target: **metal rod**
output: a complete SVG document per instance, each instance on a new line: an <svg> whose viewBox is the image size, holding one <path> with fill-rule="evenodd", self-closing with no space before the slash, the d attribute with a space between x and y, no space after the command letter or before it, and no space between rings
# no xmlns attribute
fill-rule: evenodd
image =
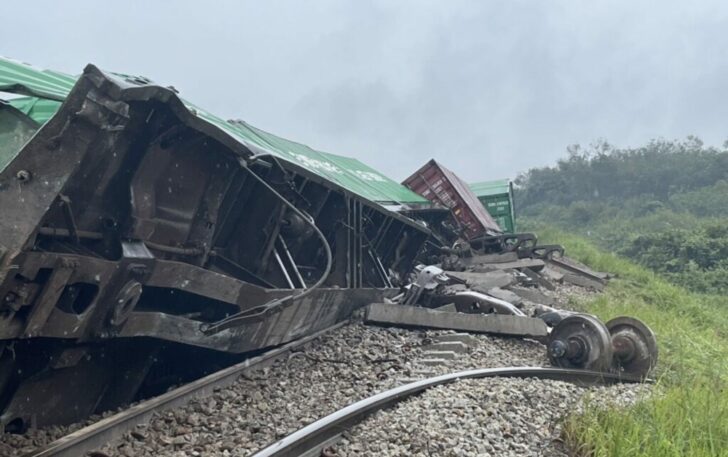
<svg viewBox="0 0 728 457"><path fill-rule="evenodd" d="M141 240L145 245L153 250L180 255L193 256L202 254L203 250L199 248L189 248L170 246L148 241ZM49 227L41 227L37 232L42 235L59 238L74 238L74 235L68 229ZM75 234L79 239L98 240L103 240L104 238L103 234L99 232L81 230L77 230Z"/></svg>
<svg viewBox="0 0 728 457"><path fill-rule="evenodd" d="M80 239L77 228L71 205L71 201L69 197L63 194L59 195L60 203L69 232L69 236L75 244L80 244Z"/></svg>
<svg viewBox="0 0 728 457"><path fill-rule="evenodd" d="M71 232L67 229L48 227L40 227L38 233L42 235L60 238L72 238ZM103 234L99 232L86 231L82 230L77 230L76 235L80 238L84 239L99 240L103 240Z"/></svg>
<svg viewBox="0 0 728 457"><path fill-rule="evenodd" d="M148 241L142 241L146 246L154 250L169 253L180 255L191 256L201 255L203 252L203 250L199 248L186 248L180 247L170 246Z"/></svg>
<svg viewBox="0 0 728 457"><path fill-rule="evenodd" d="M287 271L285 266L278 252L277 248L274 247L273 252L277 263L286 280L287 283L290 288L294 290L295 286L292 281L290 276Z"/></svg>
<svg viewBox="0 0 728 457"><path fill-rule="evenodd" d="M306 288L306 284L302 277L298 268L282 236L279 234L279 240L283 248L284 253L289 261L296 276L299 281L302 288Z"/></svg>

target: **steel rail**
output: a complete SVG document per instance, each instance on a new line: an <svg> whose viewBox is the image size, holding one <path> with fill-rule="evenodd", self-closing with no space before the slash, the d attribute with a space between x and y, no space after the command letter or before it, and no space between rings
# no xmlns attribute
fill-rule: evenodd
<svg viewBox="0 0 728 457"><path fill-rule="evenodd" d="M560 268L564 269L573 274L581 275L587 277L587 278L600 283L605 284L606 282L605 278L597 275L592 271L588 271L568 263L559 258L553 258L549 260L555 265Z"/></svg>
<svg viewBox="0 0 728 457"><path fill-rule="evenodd" d="M397 387L357 402L316 421L254 454L253 457L294 457L319 455L318 452L343 432L361 422L372 413L384 409L430 388L463 379L501 377L532 378L558 380L587 385L624 382L636 383L643 382L641 378L610 373L571 369L543 367L510 367L469 370L434 377Z"/></svg>
<svg viewBox="0 0 728 457"><path fill-rule="evenodd" d="M138 424L148 422L153 413L181 406L193 399L209 395L216 389L232 385L238 377L250 371L263 367L288 354L293 350L306 344L326 333L346 325L346 320L313 334L219 371L158 396L141 402L127 409L80 429L53 442L42 448L27 453L22 457L79 457L120 437Z"/></svg>

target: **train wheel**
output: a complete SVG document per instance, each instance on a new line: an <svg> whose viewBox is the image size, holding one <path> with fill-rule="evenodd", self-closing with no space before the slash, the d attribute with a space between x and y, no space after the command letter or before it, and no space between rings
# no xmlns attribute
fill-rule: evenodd
<svg viewBox="0 0 728 457"><path fill-rule="evenodd" d="M575 368L599 371L607 371L612 366L613 358L612 343L608 329L602 322L593 316L585 314L575 314L565 318L554 327L549 337L548 350L549 359L553 365L564 368Z"/></svg>
<svg viewBox="0 0 728 457"><path fill-rule="evenodd" d="M616 371L646 378L656 364L658 357L658 351L656 338L652 330L645 324L639 320L629 317L616 317L605 324L611 335L614 357L613 364Z"/></svg>

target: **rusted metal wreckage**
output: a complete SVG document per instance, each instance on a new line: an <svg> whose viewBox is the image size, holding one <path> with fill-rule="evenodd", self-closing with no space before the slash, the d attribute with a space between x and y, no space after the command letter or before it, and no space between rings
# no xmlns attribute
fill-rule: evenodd
<svg viewBox="0 0 728 457"><path fill-rule="evenodd" d="M467 272L455 274L425 263L461 271L492 261L530 281L549 282L534 272L563 252L559 246L539 246L533 234L504 234L467 187L452 172L432 161L405 182L415 193L353 159L323 153L258 130L241 121L224 121L180 98L174 89L161 87L144 78L108 73L89 65L78 78L0 59L0 90L26 96L0 103L0 334L0 425L7 431L21 431L27 427L72 422L197 377L266 349L310 335L351 317L356 310L372 303L392 302L403 308L452 306L461 313L507 314L514 318L494 321L505 333L546 337L546 318L537 322L511 303L472 285ZM643 376L652 365L653 335L625 320L614 326L624 337L612 346L607 328L594 324L588 330L570 324L583 318L547 309L552 325L567 322L547 346L553 362L561 366L605 369L618 354L626 368ZM555 258L552 267L572 276L585 268ZM586 283L600 286L603 279L588 271ZM635 352L643 361L628 365Z"/></svg>

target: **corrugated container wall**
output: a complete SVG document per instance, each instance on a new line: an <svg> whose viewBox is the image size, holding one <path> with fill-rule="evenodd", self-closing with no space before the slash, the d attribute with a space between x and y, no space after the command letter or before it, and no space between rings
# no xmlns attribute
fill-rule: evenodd
<svg viewBox="0 0 728 457"><path fill-rule="evenodd" d="M497 234L502 232L500 227L485 209L467 184L451 171L434 160L431 160L403 182L406 187L429 200L446 208L450 209L455 219L463 230L463 235L468 239L473 239L480 236Z"/></svg>
<svg viewBox="0 0 728 457"><path fill-rule="evenodd" d="M488 212L505 232L513 233L517 230L516 225L515 204L514 204L512 184L509 180L498 180L494 181L475 183L470 185L471 189Z"/></svg>

